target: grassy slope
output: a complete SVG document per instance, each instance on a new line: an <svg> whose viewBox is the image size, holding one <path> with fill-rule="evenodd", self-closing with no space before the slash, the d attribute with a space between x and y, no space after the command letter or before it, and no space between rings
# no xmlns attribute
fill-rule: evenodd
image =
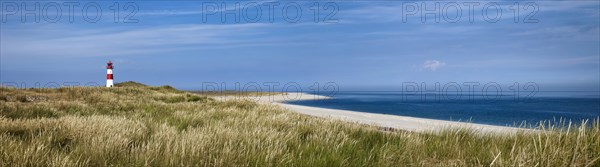
<svg viewBox="0 0 600 167"><path fill-rule="evenodd" d="M150 87L134 84L111 88L12 89L0 87L0 166L90 166L106 165L129 166L188 166L192 165L247 166L266 165L307 166L396 166L403 164L418 166L431 166L498 165L547 166L586 165L599 166L600 148L600 127L597 121L591 126L537 134L520 134L509 136L477 135L465 130L447 130L439 134L384 131L376 127L307 116L287 111L276 106L262 105L247 101L217 101L210 98L175 90L169 87Z"/></svg>

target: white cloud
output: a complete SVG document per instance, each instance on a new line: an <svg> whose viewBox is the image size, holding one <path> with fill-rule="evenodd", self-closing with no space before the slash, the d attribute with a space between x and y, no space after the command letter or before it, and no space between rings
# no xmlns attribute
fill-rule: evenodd
<svg viewBox="0 0 600 167"><path fill-rule="evenodd" d="M437 70L445 66L446 64L447 63L436 60L428 60L424 62L421 69L426 70L436 71Z"/></svg>
<svg viewBox="0 0 600 167"><path fill-rule="evenodd" d="M50 56L73 57L104 56L124 56L168 54L173 54L177 52L188 52L210 49L225 49L255 46L270 46L297 45L311 42L313 39L306 39L308 35L301 33L288 34L281 36L274 36L269 34L275 31L304 26L320 26L319 24L309 23L288 24L270 23L247 23L243 24L180 24L160 26L144 27L133 26L129 27L119 27L113 28L105 26L90 28L81 28L76 25L24 26L12 28L2 28L0 52L3 58L10 57L22 57L27 56L31 57ZM318 39L320 35L312 38Z"/></svg>
<svg viewBox="0 0 600 167"><path fill-rule="evenodd" d="M436 10L439 14L448 14L452 16L456 9L449 5L458 5L460 14L458 23L469 23L471 18L476 23L486 23L485 18L482 13L486 5L494 4L498 4L504 15L500 15L500 19L510 21L514 18L512 14L515 5L513 1L477 1L453 1L439 2L435 1L415 2L394 2L392 1L379 3L367 2L356 2L356 8L343 8L340 12L341 18L345 18L342 23L388 22L401 22L405 24L412 23L421 24L422 10L418 9L416 15L408 14L404 11L407 5L413 5L419 8L435 8L435 4L439 4ZM584 14L580 17L588 15L596 18L600 13L597 9L598 1L548 1L520 2L519 5L523 8L527 7L527 10L523 9L518 13L520 19L532 14L533 7L537 7L533 18L540 19L541 15L547 12L557 12L561 14L571 12ZM450 23L444 16L438 15L441 23ZM469 7L464 3L472 3L474 13L469 14ZM434 23L434 17L427 16L427 23ZM489 18L495 18L492 12ZM493 6L490 10L494 10ZM406 18L406 22L402 21Z"/></svg>
<svg viewBox="0 0 600 167"><path fill-rule="evenodd" d="M80 29L73 27L63 27L63 29L44 30L30 29L28 31L16 30L6 30L10 33L4 33L4 29L1 37L2 43L2 56L14 56L18 57L27 56L72 56L76 57L87 56L96 56L109 55L113 56L128 55L141 55L155 53L168 53L180 50L196 50L205 47L234 47L252 44L256 45L263 44L281 43L265 38L261 38L261 34L276 25L272 24L257 24L228 24L218 25L200 24L178 25L145 28L117 29L110 31L104 31L97 28L85 29Z"/></svg>

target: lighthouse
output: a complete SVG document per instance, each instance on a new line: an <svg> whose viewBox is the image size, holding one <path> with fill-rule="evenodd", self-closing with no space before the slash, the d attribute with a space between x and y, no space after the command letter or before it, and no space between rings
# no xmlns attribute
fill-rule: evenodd
<svg viewBox="0 0 600 167"><path fill-rule="evenodd" d="M108 62L107 63L107 67L106 65L107 71L107 78L106 87L113 87L113 69L112 62L110 61Z"/></svg>

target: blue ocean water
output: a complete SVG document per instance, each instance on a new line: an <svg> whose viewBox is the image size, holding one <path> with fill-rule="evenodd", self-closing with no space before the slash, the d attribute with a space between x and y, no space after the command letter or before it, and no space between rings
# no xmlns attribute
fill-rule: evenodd
<svg viewBox="0 0 600 167"><path fill-rule="evenodd" d="M577 122L587 119L591 120L600 118L600 97L597 92L539 92L534 96L529 97L520 95L489 96L474 94L469 95L465 94L459 95L455 94L451 95L431 94L403 94L400 92L366 92L338 92L330 99L296 101L288 102L290 104L327 108L350 110L363 112L376 113L444 120L459 121L465 121L484 124L507 126L514 126L522 123L533 124L543 121L553 121L561 119Z"/></svg>

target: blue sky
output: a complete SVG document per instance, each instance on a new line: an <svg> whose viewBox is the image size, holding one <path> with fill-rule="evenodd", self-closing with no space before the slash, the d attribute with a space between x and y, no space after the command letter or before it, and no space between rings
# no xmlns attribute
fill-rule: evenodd
<svg viewBox="0 0 600 167"><path fill-rule="evenodd" d="M115 82L133 80L152 85L170 85L185 89L199 89L203 82L224 82L233 87L234 83L263 82L296 82L308 87L314 82L335 82L342 90L385 89L399 89L404 82L430 83L469 82L510 84L536 82L542 90L575 90L598 91L600 83L600 3L596 1L534 1L533 5L519 0L519 14L514 14L514 1L439 1L440 8L434 9L436 1L419 2L399 1L319 1L319 23L314 23L314 1L238 1L241 7L235 8L235 1L226 1L227 9L238 9L249 16L257 16L257 11L248 7L249 2L261 5L261 19L255 22L240 18L240 22L234 22L233 15L226 15L227 22L223 23L218 11L207 7L222 2L158 1L129 3L139 9L133 17L138 23L123 23L122 18L133 10L125 10L125 2L120 2L120 20L115 24L112 6L116 1L85 1L75 8L73 22L69 22L66 6L62 6L62 19L52 24L43 18L56 15L56 10L46 10L37 24L32 15L26 15L27 21L22 23L20 13L15 14L11 4L3 1L0 40L0 79L3 84L20 83L29 87L46 83L94 82L102 85L105 81L105 61L115 61ZM91 2L96 3L102 10L102 16L94 24L82 19L81 7ZM299 20L291 22L282 17L282 9L291 3L300 7L303 13ZM426 14L424 24L420 13L411 14L410 6L425 7L438 12L437 16ZM271 23L265 3L278 3ZM465 3L479 3L471 16ZM326 23L322 20L332 13L334 6L337 12ZM481 10L490 3L494 3L486 15ZM453 5L459 5L462 9L459 17ZM25 5L31 9L36 1L27 1ZM502 10L502 16L494 14L496 6ZM293 17L295 10L288 8L288 17ZM40 8L53 2L41 1ZM526 18L535 23L523 23ZM434 17L442 18L437 24ZM448 18L456 17L461 18L456 21ZM520 17L515 24L515 16Z"/></svg>

